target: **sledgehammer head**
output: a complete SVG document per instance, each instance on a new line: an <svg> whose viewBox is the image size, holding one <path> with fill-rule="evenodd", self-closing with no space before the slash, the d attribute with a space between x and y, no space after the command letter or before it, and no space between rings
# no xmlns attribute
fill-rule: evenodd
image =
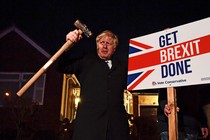
<svg viewBox="0 0 210 140"><path fill-rule="evenodd" d="M92 37L92 32L88 29L86 25L81 22L80 20L76 20L74 24L77 28L81 30L85 35L86 36L89 38L91 35Z"/></svg>

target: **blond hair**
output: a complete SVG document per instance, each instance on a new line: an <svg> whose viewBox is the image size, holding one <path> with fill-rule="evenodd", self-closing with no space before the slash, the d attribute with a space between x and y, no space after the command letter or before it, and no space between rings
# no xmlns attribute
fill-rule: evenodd
<svg viewBox="0 0 210 140"><path fill-rule="evenodd" d="M112 31L108 30L106 30L104 31L97 36L96 39L96 43L98 43L100 39L104 37L104 36L108 36L112 38L113 38L114 43L115 47L117 47L119 42L117 35L115 35Z"/></svg>

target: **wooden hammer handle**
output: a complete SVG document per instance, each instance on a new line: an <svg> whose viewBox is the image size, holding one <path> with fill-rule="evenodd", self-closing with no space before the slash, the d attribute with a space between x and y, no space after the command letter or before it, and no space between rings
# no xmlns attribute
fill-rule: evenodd
<svg viewBox="0 0 210 140"><path fill-rule="evenodd" d="M73 44L69 39L56 53L52 56L42 68L40 68L38 72L24 85L17 93L18 96L22 96L23 93L37 80L48 68L55 60L57 60L58 57L66 50L72 47L73 45L71 44Z"/></svg>
<svg viewBox="0 0 210 140"><path fill-rule="evenodd" d="M69 40L54 54L40 70L25 84L17 93L18 96L22 96L23 93L38 79L48 68L53 62L57 60L57 58L59 58L63 52L69 49L73 46L74 43ZM81 23L81 21L77 20L74 25L81 30L81 33L83 33L88 37L92 36L92 32L89 30L85 24Z"/></svg>

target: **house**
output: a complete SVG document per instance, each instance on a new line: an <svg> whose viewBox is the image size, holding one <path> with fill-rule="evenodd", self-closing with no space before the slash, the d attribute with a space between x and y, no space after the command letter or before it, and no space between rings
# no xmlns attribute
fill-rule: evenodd
<svg viewBox="0 0 210 140"><path fill-rule="evenodd" d="M4 137L11 136L12 132L14 132L14 137L18 131L18 129L23 130L27 130L28 137L36 134L40 136L40 133L44 134L53 135L57 134L59 130L60 120L60 107L61 103L62 81L62 77L63 75L57 72L54 64L51 65L44 74L42 74L36 82L30 86L28 90L19 98L16 94L19 90L50 58L52 56L47 52L40 46L22 31L15 26L10 26L10 27L0 32L0 114L1 112L0 119L1 126L0 129L0 135ZM32 108L32 104L36 104L36 109ZM24 127L24 129L18 128L20 127ZM26 132L22 136L26 136Z"/></svg>

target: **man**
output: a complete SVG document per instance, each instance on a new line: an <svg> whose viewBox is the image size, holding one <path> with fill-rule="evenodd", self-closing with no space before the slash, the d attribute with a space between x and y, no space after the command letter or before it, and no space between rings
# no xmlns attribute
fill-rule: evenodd
<svg viewBox="0 0 210 140"><path fill-rule="evenodd" d="M187 86L185 87L180 87L176 88L177 103L178 121L179 140L197 140L200 132L201 132L202 137L205 138L208 136L208 131L206 119L202 109L202 101L201 94L197 91L199 91L199 87L197 86ZM168 140L168 118L167 118L170 113L170 109L168 105L167 104L167 93L166 95L167 90L165 89L160 89L159 92L159 97L158 118L158 123L161 133L160 132L161 140Z"/></svg>
<svg viewBox="0 0 210 140"><path fill-rule="evenodd" d="M210 84L203 84L200 89L200 93L203 99L203 110L206 116L208 124L209 134L210 132ZM210 137L209 138L210 140Z"/></svg>
<svg viewBox="0 0 210 140"><path fill-rule="evenodd" d="M126 63L123 63L117 59L113 55L117 48L118 44L118 38L115 34L110 31L104 31L96 37L97 55L85 55L80 58L71 60L68 65L63 68L60 67L62 73L68 73L75 74L79 81L81 85L81 101L79 104L76 117L74 124L73 135L72 139L75 140L129 140L129 130L127 114L123 102L123 92L126 87L127 73L127 67ZM82 37L79 30L74 30L67 34L66 39L72 42L78 42Z"/></svg>

